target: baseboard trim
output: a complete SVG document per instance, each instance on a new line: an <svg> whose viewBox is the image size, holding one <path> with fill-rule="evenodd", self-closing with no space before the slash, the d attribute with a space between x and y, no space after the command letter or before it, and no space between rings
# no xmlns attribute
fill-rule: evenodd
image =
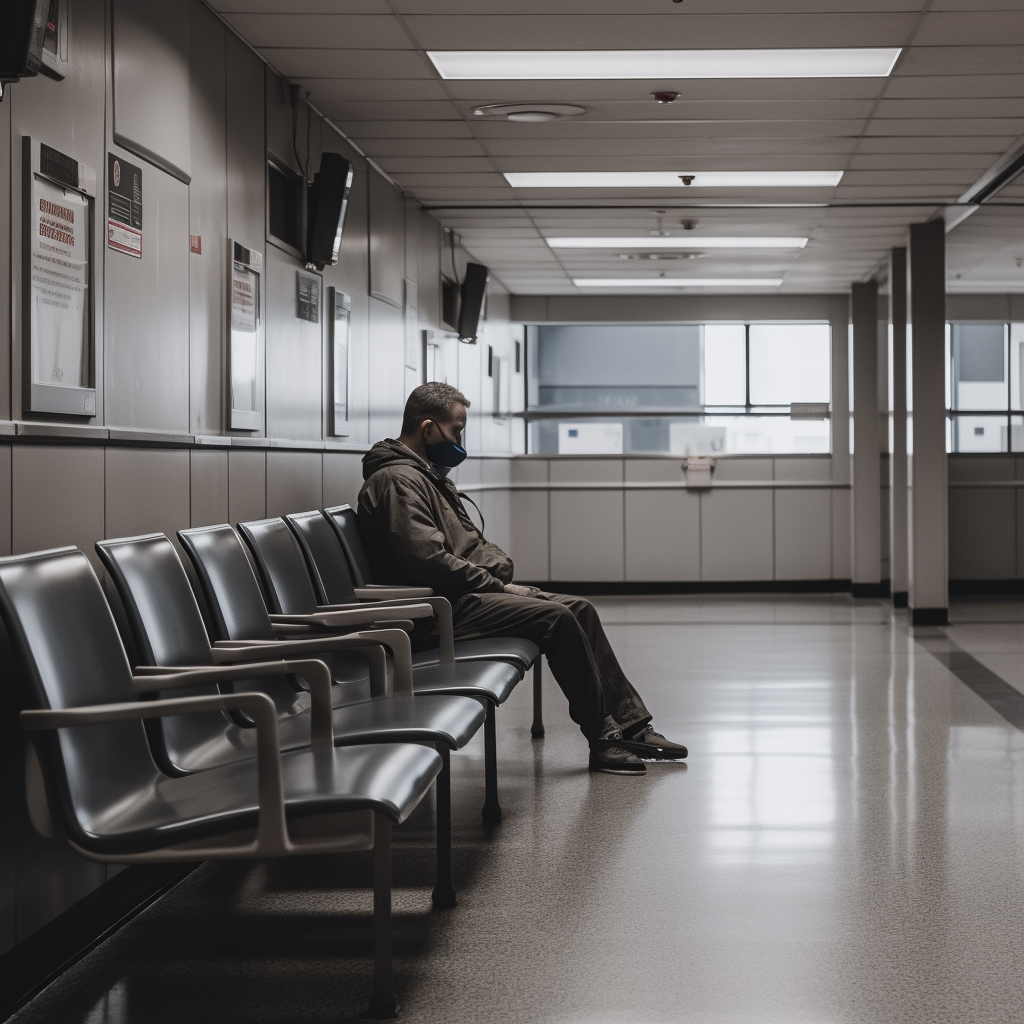
<svg viewBox="0 0 1024 1024"><path fill-rule="evenodd" d="M532 581L528 584L548 591L583 596L647 596L705 594L782 593L838 593L850 591L852 582L848 579L831 580L751 581L624 582L618 581L589 582L569 581Z"/></svg>
<svg viewBox="0 0 1024 1024"><path fill-rule="evenodd" d="M851 593L854 598L881 598L888 597L890 593L889 581L881 581L876 583L852 583L851 588Z"/></svg>
<svg viewBox="0 0 1024 1024"><path fill-rule="evenodd" d="M948 625L949 617L947 608L913 608L911 611L911 622L912 626L944 626Z"/></svg>
<svg viewBox="0 0 1024 1024"><path fill-rule="evenodd" d="M178 863L129 866L32 934L0 956L0 1020L6 1020L111 934L141 912L195 869L199 865Z"/></svg>
<svg viewBox="0 0 1024 1024"><path fill-rule="evenodd" d="M949 581L949 594L966 595L981 595L1020 594L1024 593L1024 579L958 579Z"/></svg>
<svg viewBox="0 0 1024 1024"><path fill-rule="evenodd" d="M894 591L892 594L892 599L893 607L897 609L909 608L909 595L908 591Z"/></svg>

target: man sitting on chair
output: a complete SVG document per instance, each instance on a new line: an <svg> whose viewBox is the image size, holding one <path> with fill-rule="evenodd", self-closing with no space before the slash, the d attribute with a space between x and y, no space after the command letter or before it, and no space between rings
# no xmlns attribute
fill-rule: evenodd
<svg viewBox="0 0 1024 1024"><path fill-rule="evenodd" d="M513 561L501 549L486 540L471 520L447 474L468 456L461 443L470 403L454 386L433 382L416 387L406 403L400 438L379 441L363 459L364 484L358 496L358 518L368 552L380 581L429 587L452 603L456 639L508 636L530 639L545 653L556 680L568 699L570 714L590 743L589 770L617 774L645 774L644 759L679 759L687 757L687 748L655 732L646 706L619 666L594 607L584 599L551 593L513 583ZM426 633L416 632L413 642L426 640Z"/></svg>

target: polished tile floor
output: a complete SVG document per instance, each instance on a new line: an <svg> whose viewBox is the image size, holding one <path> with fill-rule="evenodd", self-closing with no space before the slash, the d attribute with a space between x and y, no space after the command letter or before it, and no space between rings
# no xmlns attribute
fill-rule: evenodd
<svg viewBox="0 0 1024 1024"><path fill-rule="evenodd" d="M483 754L477 745L454 759L459 908L440 914L428 909L432 859L428 809L400 831L395 858L397 971L404 1019L425 1024L926 1024L1020 1024L1024 1012L1024 735L986 701L1000 686L1004 711L1024 692L1024 601L958 601L950 628L912 631L883 602L815 595L599 600L609 635L664 731L691 744L689 765L655 765L645 779L587 775L585 743L568 721L563 700L546 673L547 739L530 742L530 686L522 685L499 716L503 824L489 837L479 827ZM271 865L207 865L85 959L20 1014L17 1021L104 1024L314 1022L356 1019L365 1005L370 970L369 861L355 857Z"/></svg>

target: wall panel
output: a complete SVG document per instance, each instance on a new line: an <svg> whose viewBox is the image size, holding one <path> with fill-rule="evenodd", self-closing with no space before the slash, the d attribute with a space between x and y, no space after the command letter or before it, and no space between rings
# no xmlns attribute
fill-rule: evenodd
<svg viewBox="0 0 1024 1024"><path fill-rule="evenodd" d="M191 158L189 112L190 78L189 55L189 15L178 5L165 3L160 0L112 0L114 132L116 141L148 159L160 161L186 181L191 174ZM145 210L145 179L143 204Z"/></svg>
<svg viewBox="0 0 1024 1024"><path fill-rule="evenodd" d="M1013 489L979 488L950 488L949 493L949 579L1013 579L1016 575L1016 497Z"/></svg>
<svg viewBox="0 0 1024 1024"><path fill-rule="evenodd" d="M142 167L143 209L143 254L141 259L108 249L105 302L106 392L105 422L109 425L184 432L189 430L189 187L148 163Z"/></svg>
<svg viewBox="0 0 1024 1024"><path fill-rule="evenodd" d="M402 414L405 402L404 357L404 317L401 309L371 297L369 315L369 439L371 444L385 437L397 437L400 432Z"/></svg>
<svg viewBox="0 0 1024 1024"><path fill-rule="evenodd" d="M12 452L12 549L15 554L72 544L94 558L93 544L104 537L104 472L105 452L101 447L16 446Z"/></svg>
<svg viewBox="0 0 1024 1024"><path fill-rule="evenodd" d="M205 6L197 3L189 6L190 54L190 119L193 177L189 191L189 234L199 236L201 253L190 253L190 404L189 431L202 434L217 433L225 427L224 402L225 284L227 277L227 188L225 86L225 28Z"/></svg>
<svg viewBox="0 0 1024 1024"><path fill-rule="evenodd" d="M772 490L713 490L702 495L702 579L711 581L748 580L772 580L774 573L773 542L773 509Z"/></svg>
<svg viewBox="0 0 1024 1024"><path fill-rule="evenodd" d="M315 324L298 318L296 308L297 279L299 261L268 244L265 279L268 302L266 345L267 381L266 385L267 429L271 437L308 440L322 438L323 297L321 293L320 322Z"/></svg>
<svg viewBox="0 0 1024 1024"><path fill-rule="evenodd" d="M229 520L228 451L200 451L194 450L190 453L190 527L219 524Z"/></svg>
<svg viewBox="0 0 1024 1024"><path fill-rule="evenodd" d="M340 504L349 504L355 507L358 494L363 482L361 454L357 453L325 452L323 456L323 506L329 507Z"/></svg>
<svg viewBox="0 0 1024 1024"><path fill-rule="evenodd" d="M280 516L287 513L312 510L323 506L322 467L322 454L315 452L271 451L267 453L266 484L267 503L266 516Z"/></svg>
<svg viewBox="0 0 1024 1024"><path fill-rule="evenodd" d="M553 490L550 497L550 566L552 579L571 581L579 580L620 581L624 580L624 549L623 491L618 488L612 490L561 491ZM552 483L579 482L607 482L621 483L623 476L622 459L553 460L550 469Z"/></svg>
<svg viewBox="0 0 1024 1024"><path fill-rule="evenodd" d="M12 500L12 450L10 446L0 444L0 555L6 555L11 553Z"/></svg>
<svg viewBox="0 0 1024 1024"><path fill-rule="evenodd" d="M625 580L632 582L657 581L691 581L700 579L700 492L681 490L630 490L625 493ZM652 482L683 483L683 474L679 460L645 459L625 460L625 480L635 482Z"/></svg>
<svg viewBox="0 0 1024 1024"><path fill-rule="evenodd" d="M189 452L182 450L147 450L131 448L110 448L106 453L105 494L106 500L105 537L122 537L160 531L173 539L178 530L190 526L190 509Z"/></svg>
<svg viewBox="0 0 1024 1024"><path fill-rule="evenodd" d="M549 560L549 494L547 490L512 490L510 497L511 521L509 553L514 561L516 580L544 581L551 579ZM544 484L548 483L549 461L541 459L513 460L511 467L511 479L513 483L532 484Z"/></svg>
<svg viewBox="0 0 1024 1024"><path fill-rule="evenodd" d="M266 454L262 451L231 450L228 454L228 498L229 522L234 524L240 521L263 518L266 514Z"/></svg>
<svg viewBox="0 0 1024 1024"><path fill-rule="evenodd" d="M403 306L403 281L405 277L405 211L403 197L380 173L367 167L369 206L369 286L371 295L399 307Z"/></svg>
<svg viewBox="0 0 1024 1024"><path fill-rule="evenodd" d="M832 578L832 500L830 490L779 489L774 492L775 554L775 579L780 580L819 580Z"/></svg>

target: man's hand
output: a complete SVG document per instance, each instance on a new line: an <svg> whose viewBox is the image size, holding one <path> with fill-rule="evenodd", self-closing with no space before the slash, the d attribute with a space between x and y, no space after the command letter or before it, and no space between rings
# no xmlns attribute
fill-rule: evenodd
<svg viewBox="0 0 1024 1024"><path fill-rule="evenodd" d="M506 593L521 597L533 597L540 592L538 588L514 584L506 584L503 589Z"/></svg>

